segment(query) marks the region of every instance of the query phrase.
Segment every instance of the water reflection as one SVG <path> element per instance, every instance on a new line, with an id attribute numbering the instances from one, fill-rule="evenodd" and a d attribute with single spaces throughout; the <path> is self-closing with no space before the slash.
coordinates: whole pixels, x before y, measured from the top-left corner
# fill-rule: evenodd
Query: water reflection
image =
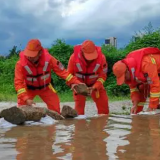
<path id="1" fill-rule="evenodd" d="M 109 117 L 109 123 L 105 130 L 109 135 L 104 141 L 106 142 L 107 150 L 107 154 L 109 158 L 107 159 L 112 160 L 117 159 L 119 158 L 117 154 L 117 150 L 119 146 L 124 146 L 130 143 L 129 142 L 129 141 L 125 139 L 126 137 L 126 135 L 130 134 L 131 123 L 131 119 L 130 118 L 121 116 L 121 117 L 116 116 L 114 117 Z M 121 149 L 121 152 L 123 152 L 125 151 Z"/>
<path id="2" fill-rule="evenodd" d="M 155 116 L 109 116 L 111 117 L 105 116 L 95 118 L 76 120 L 65 120 L 50 126 L 24 126 L 14 127 L 10 129 L 0 129 L 0 159 L 7 160 L 51 160 L 55 159 L 68 160 L 118 160 L 116 159 L 125 160 L 131 160 L 135 159 L 144 160 L 156 160 L 160 159 L 160 125 L 159 123 L 160 119 L 159 115 Z"/>
<path id="3" fill-rule="evenodd" d="M 122 146 L 118 148 L 117 154 L 119 157 L 119 159 L 128 160 L 128 159 L 133 160 L 131 159 L 148 160 L 159 160 L 160 158 L 160 127 L 159 120 L 160 122 L 160 117 L 159 115 L 156 115 L 152 116 L 133 116 L 131 125 L 132 125 L 131 133 L 126 136 L 126 140 L 127 140 L 131 143 L 125 146 Z M 122 149 L 125 150 L 125 153 L 122 153 L 118 150 Z"/>
<path id="4" fill-rule="evenodd" d="M 84 120 L 86 119 L 78 120 L 71 120 L 65 121 L 61 124 L 56 126 L 56 134 L 55 141 L 53 144 L 54 153 L 59 159 L 70 160 L 79 160 L 86 159 L 86 160 L 90 159 L 95 160 L 99 159 L 100 156 L 102 160 L 106 160 L 107 159 L 105 142 L 102 140 L 107 137 L 107 133 L 103 131 L 106 125 L 107 125 L 108 118 L 109 117 L 106 116 L 93 119 Z"/>
<path id="5" fill-rule="evenodd" d="M 6 138 L 4 139 L 13 138 L 17 139 L 17 141 L 15 144 L 14 142 L 15 148 L 18 153 L 16 157 L 17 160 L 34 160 L 39 159 L 46 160 L 50 160 L 54 158 L 55 158 L 52 152 L 53 135 L 54 135 L 55 130 L 55 126 L 46 127 L 34 126 L 27 127 L 23 126 L 19 127 L 14 127 L 10 130 L 6 132 L 4 136 Z M 8 160 L 6 156 L 3 160 L 5 159 Z"/>
<path id="6" fill-rule="evenodd" d="M 104 160 L 108 159 L 108 156 L 106 154 L 106 144 L 103 140 L 109 135 L 104 131 L 103 131 L 108 122 L 108 116 L 103 116 L 105 117 L 101 117 L 89 120 L 80 120 L 76 122 L 75 127 L 75 132 L 73 144 L 74 145 L 73 160 L 83 160 L 81 159 L 88 160 L 97 160 L 99 159 Z"/>
<path id="7" fill-rule="evenodd" d="M 75 127 L 75 126 L 72 121 L 69 120 L 69 121 L 64 122 L 61 124 L 56 125 L 56 130 L 54 139 L 52 147 L 54 156 L 58 158 L 58 159 L 67 160 L 72 160 L 72 153 L 74 146 L 73 148 L 72 141 L 74 137 Z"/>

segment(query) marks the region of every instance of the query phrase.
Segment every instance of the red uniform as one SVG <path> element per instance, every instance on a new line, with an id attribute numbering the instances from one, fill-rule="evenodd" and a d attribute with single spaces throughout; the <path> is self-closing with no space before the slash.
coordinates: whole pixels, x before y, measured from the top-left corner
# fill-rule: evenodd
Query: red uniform
<path id="1" fill-rule="evenodd" d="M 140 112 L 143 108 L 145 102 L 148 95 L 150 94 L 150 98 L 149 107 L 150 108 L 156 109 L 159 103 L 160 91 L 160 82 L 159 78 L 158 73 L 160 73 L 160 50 L 157 48 L 151 47 L 147 47 L 149 48 L 143 48 L 132 52 L 128 54 L 126 58 L 123 60 L 121 61 L 124 62 L 126 64 L 130 72 L 131 77 L 131 81 L 130 81 L 126 83 L 130 86 L 131 96 L 132 101 L 139 101 L 137 113 L 138 112 Z"/>
<path id="2" fill-rule="evenodd" d="M 76 77 L 75 77 L 64 69 L 63 65 L 56 59 L 48 53 L 47 49 L 42 49 L 42 53 L 38 63 L 39 64 L 35 65 L 28 60 L 25 56 L 23 50 L 20 54 L 20 59 L 17 63 L 15 69 L 15 78 L 14 80 L 15 88 L 17 92 L 18 101 L 18 105 L 25 105 L 27 99 L 33 99 L 36 95 L 40 96 L 42 100 L 46 103 L 49 109 L 56 111 L 60 114 L 60 105 L 59 98 L 56 92 L 51 83 L 51 70 L 53 70 L 57 75 L 66 80 L 67 84 L 69 85 L 79 83 L 79 82 Z"/>
<path id="3" fill-rule="evenodd" d="M 74 53 L 71 55 L 68 66 L 68 70 L 71 74 L 75 75 L 78 79 L 79 80 L 84 83 L 89 87 L 93 87 L 97 89 L 91 93 L 93 94 L 91 96 L 95 103 L 96 103 L 98 111 L 98 114 L 107 114 L 109 113 L 108 102 L 108 97 L 104 88 L 103 84 L 105 81 L 107 76 L 107 72 L 108 66 L 104 55 L 102 54 L 101 49 L 100 47 L 96 47 L 96 48 L 98 55 L 97 59 L 96 59 L 91 63 L 87 63 L 83 57 L 81 51 L 80 53 L 81 47 L 81 45 L 79 45 L 74 47 Z M 76 95 L 74 92 L 75 107 L 78 112 L 78 114 L 84 114 L 84 112 L 86 97 L 81 95 Z"/>

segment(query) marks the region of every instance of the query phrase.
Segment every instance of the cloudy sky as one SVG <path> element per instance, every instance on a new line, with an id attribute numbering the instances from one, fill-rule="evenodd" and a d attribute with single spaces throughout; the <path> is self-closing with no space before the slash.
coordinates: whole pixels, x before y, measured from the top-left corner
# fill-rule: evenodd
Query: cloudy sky
<path id="1" fill-rule="evenodd" d="M 67 44 L 75 45 L 80 43 L 86 39 L 90 39 L 94 41 L 98 46 L 104 43 L 104 39 L 110 37 L 117 37 L 118 47 L 124 47 L 135 33 L 137 31 L 141 30 L 151 22 L 154 28 L 160 27 L 160 0 L 144 0 L 146 1 L 138 0 L 0 0 L 0 54 L 7 54 L 9 49 L 10 49 L 15 45 L 20 49 L 24 49 L 25 46 L 28 40 L 32 38 L 36 38 L 40 39 L 44 47 L 50 47 L 51 45 L 57 38 L 65 40 Z"/>

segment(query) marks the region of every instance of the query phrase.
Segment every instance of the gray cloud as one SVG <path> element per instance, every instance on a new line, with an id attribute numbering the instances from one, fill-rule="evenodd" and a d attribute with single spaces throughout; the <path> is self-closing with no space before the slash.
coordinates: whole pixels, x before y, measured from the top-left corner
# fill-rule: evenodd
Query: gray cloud
<path id="1" fill-rule="evenodd" d="M 101 0 L 97 1 L 93 0 L 26 0 L 28 1 L 22 0 L 7 0 L 3 1 L 0 1 L 0 42 L 0 54 L 8 53 L 8 50 L 12 48 L 14 44 L 20 46 L 24 48 L 28 40 L 32 38 L 39 38 L 44 46 L 45 47 L 49 47 L 55 39 L 60 38 L 66 39 L 69 43 L 73 44 L 82 40 L 87 39 L 93 39 L 97 44 L 102 43 L 105 38 L 113 36 L 117 37 L 118 41 L 118 46 L 123 47 L 130 39 L 133 34 L 137 31 L 141 29 L 145 26 L 150 22 L 152 22 L 153 26 L 156 27 L 160 26 L 160 4 L 159 0 L 146 0 L 145 3 L 138 0 L 117 0 L 111 1 Z"/>

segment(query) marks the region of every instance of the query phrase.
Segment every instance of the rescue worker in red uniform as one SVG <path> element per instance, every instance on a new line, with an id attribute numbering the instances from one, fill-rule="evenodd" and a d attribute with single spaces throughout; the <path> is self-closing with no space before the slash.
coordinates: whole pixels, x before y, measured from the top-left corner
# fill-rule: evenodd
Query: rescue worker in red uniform
<path id="1" fill-rule="evenodd" d="M 80 83 L 72 74 L 65 70 L 62 64 L 55 58 L 49 54 L 48 50 L 42 47 L 41 42 L 37 39 L 33 39 L 28 42 L 28 43 L 25 49 L 25 50 L 20 53 L 20 58 L 15 67 L 15 75 L 14 82 L 15 88 L 17 92 L 18 102 L 18 106 L 25 105 L 33 105 L 35 104 L 33 100 L 36 95 L 38 95 L 47 105 L 50 110 L 52 110 L 56 111 L 60 114 L 60 103 L 59 98 L 56 92 L 51 83 L 51 70 L 53 70 L 57 75 L 66 80 L 67 85 L 71 86 Z"/>
<path id="2" fill-rule="evenodd" d="M 108 67 L 105 56 L 104 55 L 101 51 L 101 48 L 96 46 L 95 45 L 92 41 L 88 40 L 85 40 L 82 45 L 78 45 L 74 47 L 74 52 L 71 56 L 69 60 L 68 67 L 68 71 L 72 74 L 76 76 L 81 82 L 86 84 L 89 88 L 89 96 L 91 96 L 93 100 L 96 104 L 98 110 L 98 114 L 107 114 L 109 113 L 108 102 L 108 97 L 105 89 L 103 85 L 103 84 L 106 80 Z M 74 91 L 73 93 L 75 104 L 75 108 L 77 111 L 79 115 L 84 115 L 86 96 L 81 95 L 77 95 Z"/>
<path id="3" fill-rule="evenodd" d="M 160 51 L 158 48 L 150 47 L 146 47 L 148 48 L 143 48 L 129 53 L 126 57 L 126 58 L 122 60 L 115 63 L 113 67 L 113 72 L 115 75 L 117 79 L 117 83 L 118 85 L 122 85 L 124 83 L 128 84 L 130 88 L 131 95 L 131 99 L 133 104 L 133 106 L 131 109 L 131 113 L 135 114 L 143 110 L 144 102 L 145 104 L 148 95 L 150 95 L 149 106 L 147 110 L 148 111 L 154 111 L 158 107 L 160 95 L 160 81 L 159 77 L 160 69 Z"/>

